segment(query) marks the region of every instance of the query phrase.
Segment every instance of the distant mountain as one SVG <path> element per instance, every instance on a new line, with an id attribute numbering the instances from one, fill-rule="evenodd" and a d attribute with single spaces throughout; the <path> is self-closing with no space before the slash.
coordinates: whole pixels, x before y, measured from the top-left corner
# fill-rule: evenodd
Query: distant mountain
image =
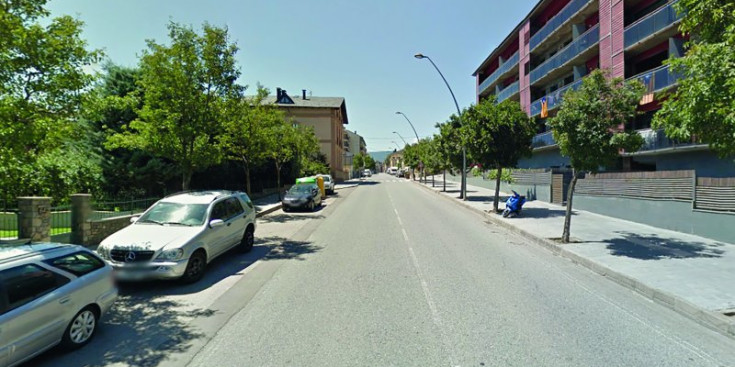
<path id="1" fill-rule="evenodd" d="M 392 151 L 379 151 L 375 152 L 368 152 L 368 153 L 375 161 L 380 162 L 382 163 L 388 155 L 389 155 L 394 152 Z"/>

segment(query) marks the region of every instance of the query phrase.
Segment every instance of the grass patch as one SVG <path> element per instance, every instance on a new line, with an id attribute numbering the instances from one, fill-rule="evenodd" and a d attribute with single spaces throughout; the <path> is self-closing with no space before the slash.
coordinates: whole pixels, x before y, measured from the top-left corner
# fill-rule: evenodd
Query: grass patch
<path id="1" fill-rule="evenodd" d="M 18 231 L 16 230 L 0 230 L 0 238 L 17 238 L 18 236 Z M 57 227 L 55 228 L 51 228 L 50 235 L 52 236 L 71 232 L 71 228 L 69 227 Z"/>

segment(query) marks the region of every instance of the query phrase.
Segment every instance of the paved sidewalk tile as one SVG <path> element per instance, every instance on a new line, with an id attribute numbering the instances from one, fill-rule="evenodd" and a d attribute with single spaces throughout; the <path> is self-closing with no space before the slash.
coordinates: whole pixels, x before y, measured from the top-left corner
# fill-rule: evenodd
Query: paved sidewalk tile
<path id="1" fill-rule="evenodd" d="M 735 309 L 735 245 L 692 235 L 659 228 L 579 210 L 574 210 L 571 225 L 571 238 L 579 242 L 563 245 L 565 249 L 619 273 L 629 276 L 646 285 L 685 300 L 702 309 L 719 312 Z M 521 216 L 514 218 L 497 218 L 546 239 L 560 238 L 563 226 L 565 207 L 536 200 L 525 203 Z M 494 190 L 467 184 L 469 206 L 486 211 L 491 210 Z M 459 183 L 447 180 L 447 195 L 457 198 L 459 191 Z M 437 176 L 435 191 L 441 190 L 441 176 Z M 503 208 L 508 194 L 503 193 L 499 207 Z M 430 179 L 427 187 L 432 188 Z"/>

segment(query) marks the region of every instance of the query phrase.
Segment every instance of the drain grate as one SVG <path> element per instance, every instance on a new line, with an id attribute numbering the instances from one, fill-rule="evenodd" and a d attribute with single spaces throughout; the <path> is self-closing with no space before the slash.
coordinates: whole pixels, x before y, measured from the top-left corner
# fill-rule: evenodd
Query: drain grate
<path id="1" fill-rule="evenodd" d="M 726 316 L 731 317 L 735 316 L 735 309 L 731 310 L 723 311 L 722 314 Z"/>

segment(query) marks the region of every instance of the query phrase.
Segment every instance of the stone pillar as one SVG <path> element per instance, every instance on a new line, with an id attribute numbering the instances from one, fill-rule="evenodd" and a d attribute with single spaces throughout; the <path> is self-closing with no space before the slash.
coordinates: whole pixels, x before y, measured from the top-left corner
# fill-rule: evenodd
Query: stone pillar
<path id="1" fill-rule="evenodd" d="M 679 58 L 684 56 L 684 39 L 680 38 L 675 38 L 671 37 L 673 38 L 669 38 L 669 57 Z"/>
<path id="2" fill-rule="evenodd" d="M 92 198 L 90 194 L 73 194 L 71 197 L 71 243 L 81 245 L 88 245 L 91 235 L 91 224 L 88 222 L 92 211 L 91 204 L 91 200 Z"/>
<path id="3" fill-rule="evenodd" d="M 29 239 L 33 242 L 37 242 L 50 241 L 51 215 L 51 197 L 19 197 L 18 201 L 19 215 L 18 213 L 19 238 Z"/>

